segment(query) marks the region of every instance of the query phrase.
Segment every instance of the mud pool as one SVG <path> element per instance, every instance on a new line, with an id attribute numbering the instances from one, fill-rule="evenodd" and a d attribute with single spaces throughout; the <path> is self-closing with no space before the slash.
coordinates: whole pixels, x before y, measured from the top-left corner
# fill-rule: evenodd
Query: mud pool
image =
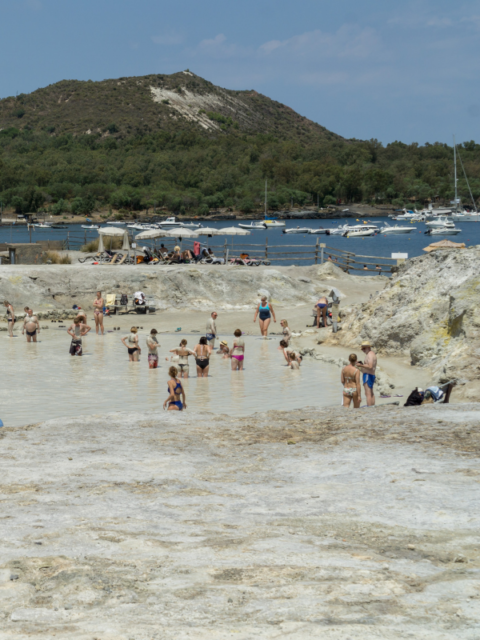
<path id="1" fill-rule="evenodd" d="M 197 342 L 200 335 L 159 334 L 159 369 L 148 370 L 146 339 L 148 331 L 139 332 L 142 351 L 140 363 L 129 363 L 126 349 L 119 339 L 128 332 L 111 332 L 102 337 L 91 332 L 83 340 L 84 353 L 83 357 L 72 357 L 68 354 L 70 339 L 65 329 L 53 326 L 41 332 L 39 342 L 28 344 L 19 327 L 15 331 L 16 337 L 10 340 L 4 332 L 0 340 L 0 352 L 6 365 L 0 396 L 2 409 L 0 417 L 5 426 L 16 426 L 64 416 L 72 417 L 121 411 L 162 411 L 163 403 L 167 396 L 168 369 L 171 364 L 169 350 L 177 346 L 181 338 L 186 337 L 191 349 Z M 211 358 L 210 375 L 205 379 L 197 379 L 194 360 L 190 357 L 190 378 L 184 382 L 187 399 L 188 412 L 209 411 L 236 416 L 245 416 L 259 411 L 299 409 L 308 406 L 339 406 L 341 399 L 340 368 L 305 358 L 299 371 L 293 371 L 286 367 L 282 354 L 278 349 L 279 337 L 265 340 L 255 336 L 246 336 L 245 372 L 231 372 L 229 361 L 214 353 Z M 221 337 L 231 341 L 231 337 Z"/>

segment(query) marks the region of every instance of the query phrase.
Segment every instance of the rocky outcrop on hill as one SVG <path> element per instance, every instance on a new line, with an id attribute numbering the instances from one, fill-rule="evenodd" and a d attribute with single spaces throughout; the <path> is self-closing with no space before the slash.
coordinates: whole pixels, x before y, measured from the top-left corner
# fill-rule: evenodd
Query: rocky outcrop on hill
<path id="1" fill-rule="evenodd" d="M 457 378 L 465 383 L 464 394 L 466 398 L 477 399 L 480 388 L 478 357 L 480 350 L 480 317 L 478 311 L 480 299 L 480 246 L 468 249 L 452 251 L 438 251 L 409 261 L 401 267 L 384 289 L 367 303 L 353 308 L 345 320 L 339 339 L 344 344 L 358 344 L 361 340 L 368 339 L 379 353 L 411 355 L 412 364 L 431 367 L 440 382 Z"/>

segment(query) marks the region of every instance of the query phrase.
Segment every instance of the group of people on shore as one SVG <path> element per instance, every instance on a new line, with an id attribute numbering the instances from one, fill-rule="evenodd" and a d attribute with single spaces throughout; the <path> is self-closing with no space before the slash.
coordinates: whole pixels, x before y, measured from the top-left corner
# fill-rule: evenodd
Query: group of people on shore
<path id="1" fill-rule="evenodd" d="M 376 379 L 377 358 L 368 340 L 361 343 L 361 349 L 365 356 L 365 362 L 358 361 L 356 354 L 352 353 L 349 357 L 349 364 L 342 369 L 341 376 L 341 381 L 343 385 L 343 406 L 349 408 L 353 400 L 353 408 L 360 408 L 361 398 L 361 385 L 360 380 L 361 374 L 367 406 L 375 406 L 374 386 Z"/>

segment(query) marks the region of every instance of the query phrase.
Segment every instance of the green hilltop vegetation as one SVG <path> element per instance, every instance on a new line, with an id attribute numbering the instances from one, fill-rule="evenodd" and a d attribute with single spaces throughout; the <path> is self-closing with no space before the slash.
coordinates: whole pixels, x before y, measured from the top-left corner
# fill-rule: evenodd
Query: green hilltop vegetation
<path id="1" fill-rule="evenodd" d="M 19 212 L 50 211 L 55 214 L 69 212 L 86 215 L 96 210 L 118 210 L 122 213 L 151 208 L 154 204 L 174 212 L 201 216 L 222 207 L 248 212 L 262 209 L 265 177 L 269 180 L 269 208 L 275 210 L 289 204 L 334 204 L 339 197 L 345 202 L 389 203 L 396 207 L 416 203 L 421 207 L 427 199 L 439 197 L 447 201 L 453 197 L 453 149 L 441 143 L 421 145 L 396 142 L 384 146 L 376 140 L 348 140 L 295 113 L 292 109 L 253 91 L 231 91 L 216 86 L 188 71 L 169 75 L 153 75 L 96 82 L 65 80 L 30 93 L 0 100 L 0 203 Z M 480 146 L 472 141 L 459 146 L 475 198 L 480 198 Z M 463 177 L 458 184 L 463 197 L 469 197 Z"/>

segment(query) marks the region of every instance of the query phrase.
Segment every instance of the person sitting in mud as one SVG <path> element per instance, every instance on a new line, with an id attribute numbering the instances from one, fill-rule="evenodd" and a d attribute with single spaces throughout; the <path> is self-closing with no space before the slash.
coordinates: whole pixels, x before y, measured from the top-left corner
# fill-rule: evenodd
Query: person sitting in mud
<path id="1" fill-rule="evenodd" d="M 296 353 L 292 350 L 289 355 L 289 365 L 290 369 L 295 370 L 299 370 L 300 366 L 296 358 Z"/>
<path id="2" fill-rule="evenodd" d="M 220 355 L 223 355 L 223 358 L 228 358 L 230 354 L 230 350 L 226 341 L 221 341 L 220 344 L 219 348 L 216 353 Z"/>
<path id="3" fill-rule="evenodd" d="M 283 354 L 288 367 L 291 361 L 290 354 L 294 353 L 295 358 L 299 365 L 301 364 L 302 360 L 302 356 L 292 348 L 288 347 L 288 344 L 286 340 L 282 339 L 280 342 L 279 350 L 283 351 Z"/>

